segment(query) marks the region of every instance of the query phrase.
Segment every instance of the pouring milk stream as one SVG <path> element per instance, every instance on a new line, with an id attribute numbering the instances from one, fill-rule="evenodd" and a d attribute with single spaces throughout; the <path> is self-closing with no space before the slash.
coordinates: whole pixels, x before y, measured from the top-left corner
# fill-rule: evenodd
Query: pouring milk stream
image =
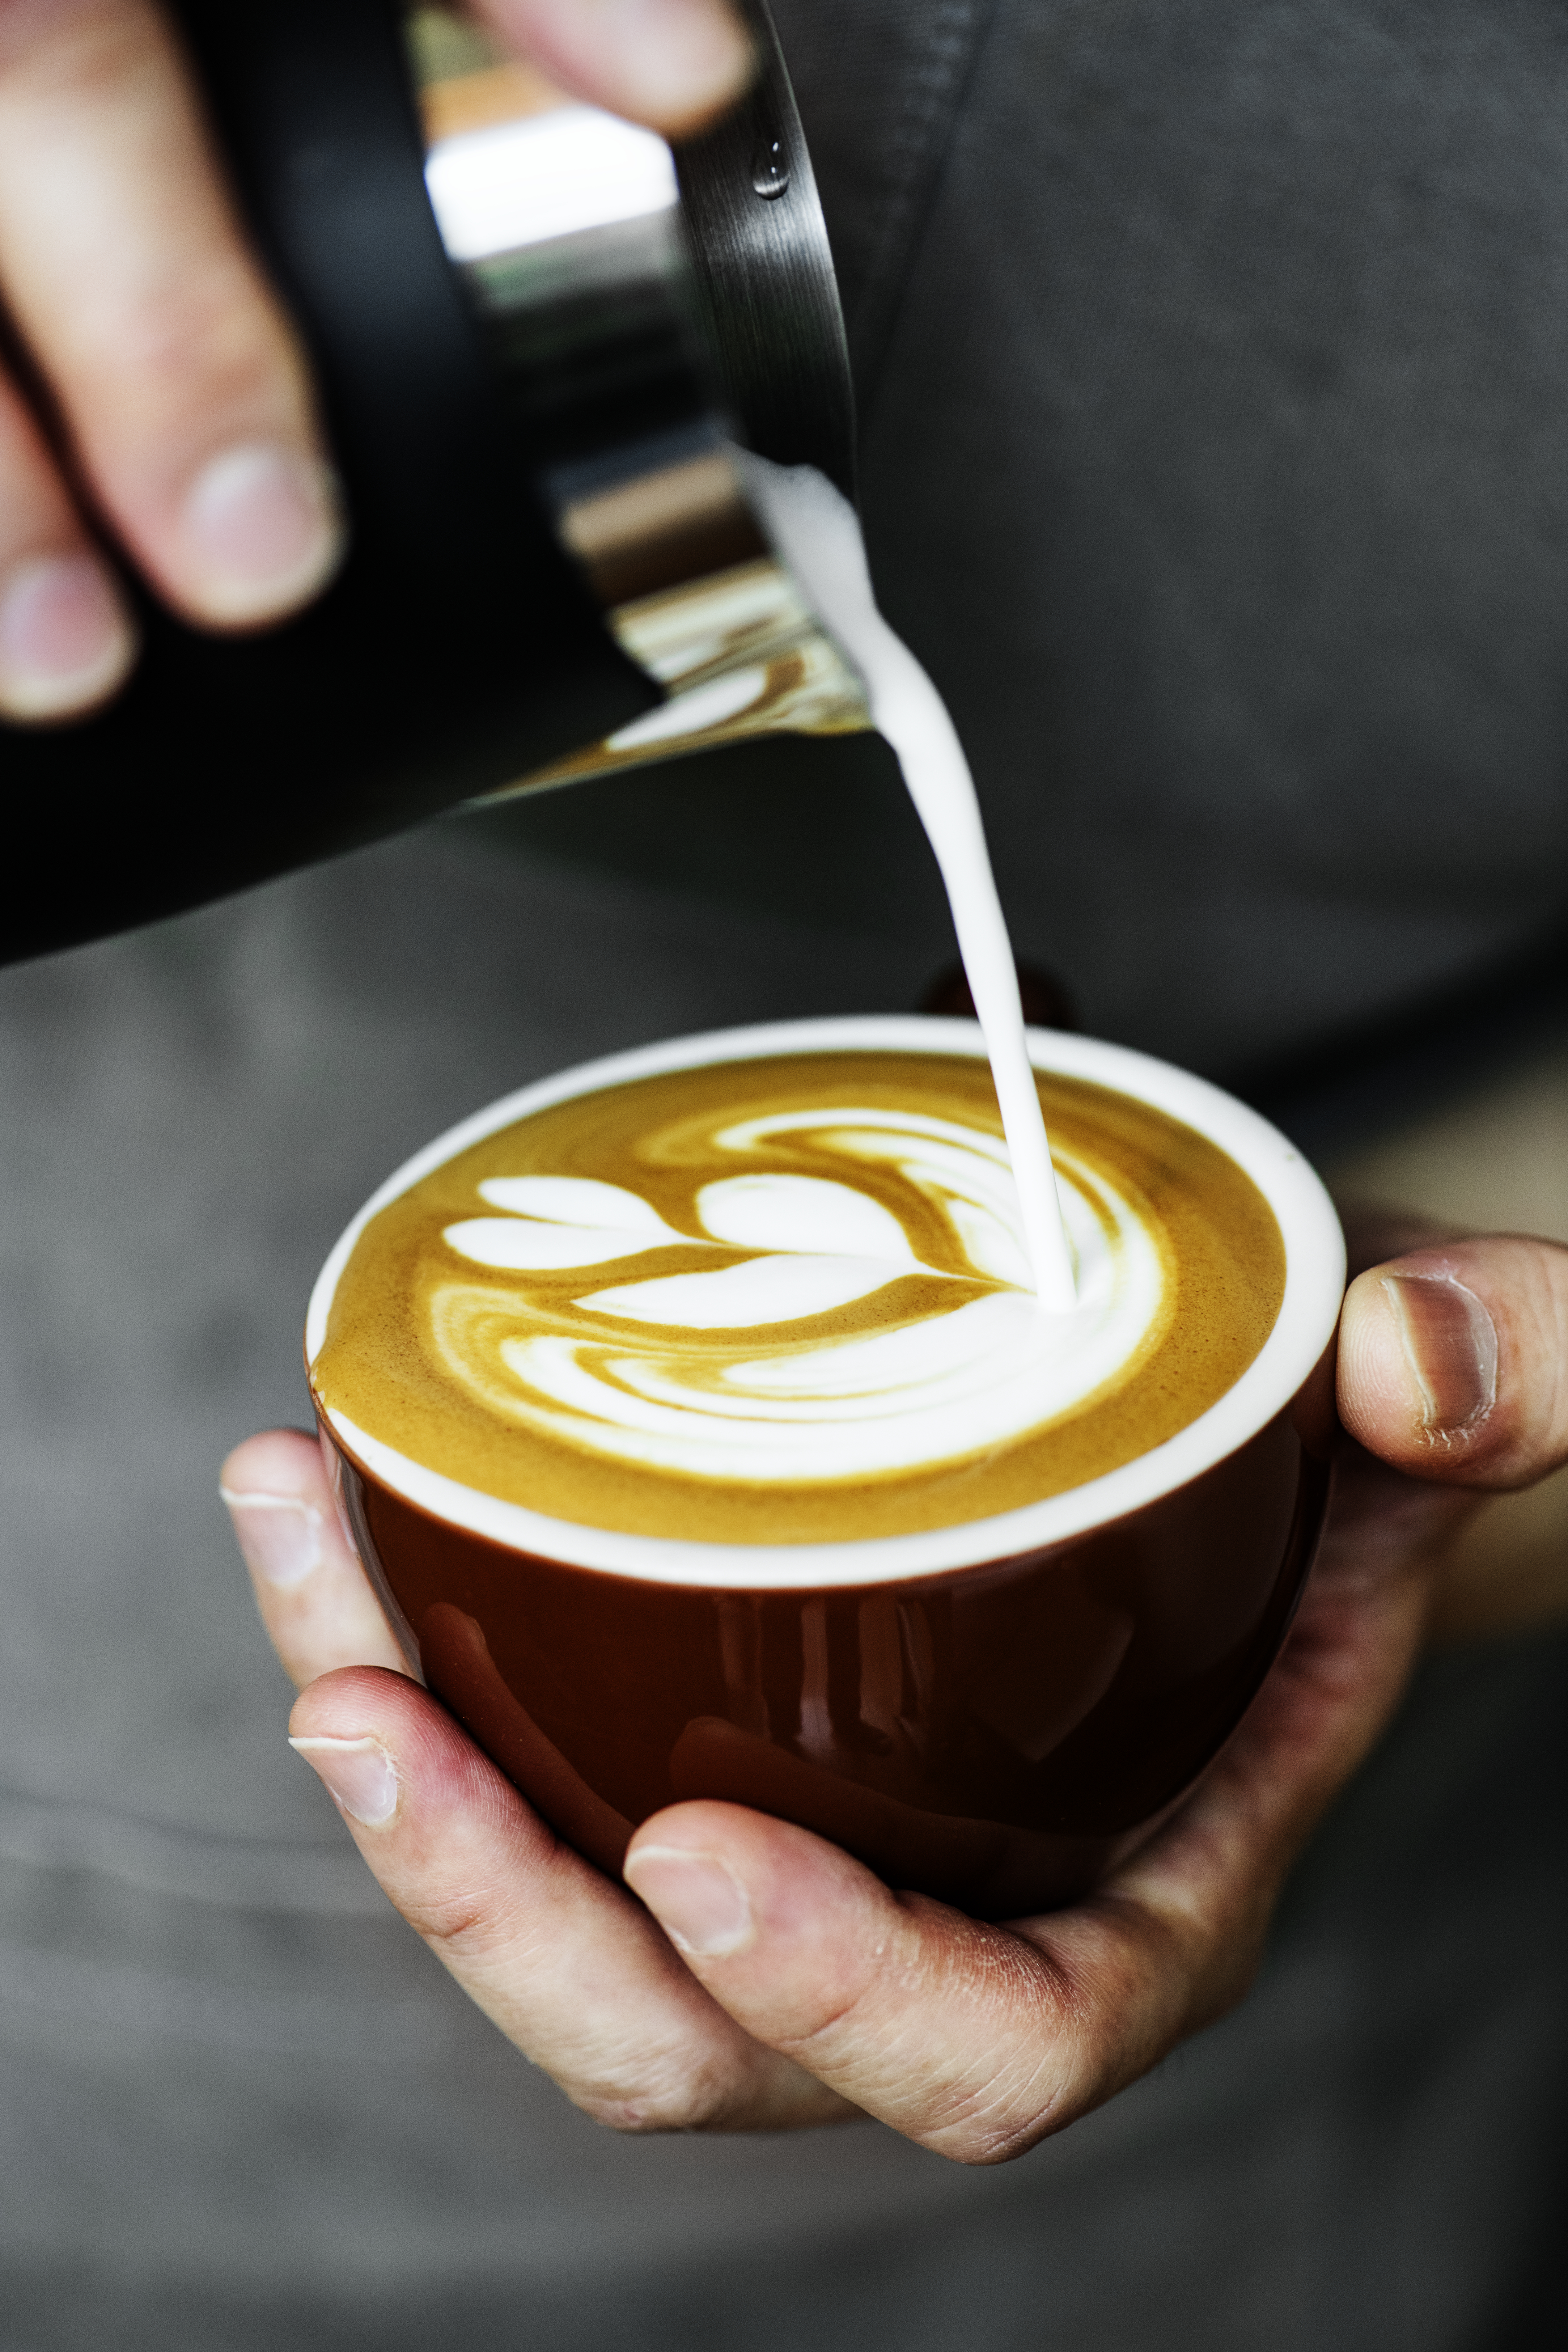
<path id="1" fill-rule="evenodd" d="M 1071 1312 L 1077 1300 L 1075 1275 L 1026 1037 L 1014 959 L 992 872 L 972 774 L 948 712 L 930 678 L 875 604 L 862 535 L 855 510 L 821 472 L 811 467 L 785 467 L 736 447 L 731 456 L 807 602 L 861 673 L 874 724 L 898 757 L 905 783 L 940 867 L 993 1076 L 1039 1304 L 1051 1312 Z"/>

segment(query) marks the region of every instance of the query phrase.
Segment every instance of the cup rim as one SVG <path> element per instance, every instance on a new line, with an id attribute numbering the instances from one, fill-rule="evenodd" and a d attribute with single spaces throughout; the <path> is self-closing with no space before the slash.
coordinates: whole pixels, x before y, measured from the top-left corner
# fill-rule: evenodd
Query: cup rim
<path id="1" fill-rule="evenodd" d="M 918 1532 L 826 1542 L 747 1545 L 640 1535 L 580 1526 L 486 1494 L 412 1461 L 317 1400 L 337 1443 L 374 1481 L 427 1514 L 511 1550 L 645 1582 L 765 1591 L 899 1582 L 1035 1551 L 1119 1519 L 1168 1496 L 1237 1452 L 1290 1404 L 1319 1362 L 1337 1321 L 1345 1277 L 1344 1240 L 1322 1181 L 1293 1144 L 1256 1112 L 1198 1076 L 1130 1048 L 1066 1032 L 1030 1029 L 1030 1059 L 1040 1071 L 1104 1085 L 1176 1118 L 1226 1150 L 1270 1202 L 1284 1239 L 1287 1278 L 1278 1318 L 1261 1349 L 1231 1389 L 1181 1431 L 1134 1460 L 1064 1492 L 1001 1514 Z M 412 1156 L 365 1202 L 332 1248 L 312 1290 L 306 1323 L 306 1363 L 314 1371 L 339 1280 L 360 1235 L 373 1216 L 432 1171 L 502 1127 L 561 1101 L 629 1081 L 705 1065 L 809 1052 L 884 1050 L 985 1056 L 977 1024 L 965 1019 L 915 1014 L 841 1016 L 756 1024 L 657 1042 L 580 1064 L 511 1093 L 462 1120 Z"/>

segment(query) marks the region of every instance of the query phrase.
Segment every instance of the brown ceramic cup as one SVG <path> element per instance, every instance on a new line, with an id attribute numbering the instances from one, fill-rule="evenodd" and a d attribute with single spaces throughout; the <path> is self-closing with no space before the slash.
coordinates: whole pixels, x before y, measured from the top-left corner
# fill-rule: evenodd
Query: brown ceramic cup
<path id="1" fill-rule="evenodd" d="M 1024 1508 L 946 1529 L 846 1542 L 745 1547 L 630 1535 L 554 1520 L 428 1472 L 317 1409 L 343 1517 L 415 1671 L 566 1840 L 614 1873 L 634 1827 L 672 1801 L 728 1799 L 798 1822 L 841 1844 L 890 1881 L 999 1918 L 1071 1899 L 1132 1850 L 1190 1789 L 1240 1719 L 1279 1651 L 1312 1559 L 1326 1509 L 1333 1423 L 1331 1349 L 1345 1275 L 1343 1239 L 1327 1193 L 1293 1146 L 1250 1110 L 1189 1073 L 1091 1038 L 1032 1032 L 1036 1066 L 1113 1087 L 1195 1127 L 1238 1162 L 1271 1204 L 1286 1245 L 1284 1302 L 1265 1346 L 1229 1391 L 1177 1434 L 1110 1474 Z M 912 1017 L 803 1022 L 679 1040 L 593 1063 L 498 1102 L 430 1146 L 382 1186 L 333 1250 L 309 1304 L 307 1360 L 319 1352 L 338 1278 L 368 1218 L 457 1151 L 549 1103 L 671 1070 L 778 1054 L 862 1049 L 980 1054 L 973 1023 Z"/>

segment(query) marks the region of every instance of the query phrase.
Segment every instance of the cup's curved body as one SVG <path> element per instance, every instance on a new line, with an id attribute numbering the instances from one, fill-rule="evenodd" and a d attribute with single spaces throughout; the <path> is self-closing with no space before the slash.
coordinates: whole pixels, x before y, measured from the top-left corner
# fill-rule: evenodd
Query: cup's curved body
<path id="1" fill-rule="evenodd" d="M 1161 1099 L 1240 1158 L 1275 1206 L 1287 1244 L 1286 1304 L 1264 1353 L 1218 1407 L 1136 1464 L 1030 1509 L 927 1537 L 772 1549 L 761 1577 L 727 1572 L 727 1547 L 603 1537 L 561 1527 L 557 1557 L 538 1535 L 557 1525 L 505 1505 L 466 1508 L 464 1489 L 400 1474 L 381 1448 L 321 1411 L 321 1434 L 347 1522 L 418 1672 L 568 1841 L 613 1872 L 634 1827 L 671 1801 L 706 1796 L 752 1805 L 830 1836 L 891 1881 L 998 1917 L 1071 1900 L 1135 1845 L 1213 1760 L 1276 1657 L 1314 1552 L 1328 1498 L 1333 1419 L 1329 1351 L 1343 1281 L 1343 1246 L 1322 1189 L 1281 1137 L 1202 1083 L 1112 1047 L 1035 1033 L 1036 1060 Z M 825 1035 L 976 1046 L 972 1024 L 882 1022 L 795 1024 L 620 1056 L 584 1081 L 607 1083 L 662 1055 L 761 1051 Z"/>
<path id="2" fill-rule="evenodd" d="M 1094 1882 L 1197 1777 L 1238 1722 L 1277 1654 L 1322 1526 L 1329 1472 L 1282 1414 L 1218 1466 L 1128 1517 L 1025 1555 L 904 1583 L 760 1591 L 646 1583 L 517 1552 L 431 1516 L 380 1483 L 323 1423 L 355 1541 L 431 1685 L 563 1836 L 607 1870 L 617 1873 L 632 1828 L 672 1801 L 727 1799 L 799 1822 L 855 1853 L 894 1885 L 916 1887 L 982 1916 L 1007 1916 L 1069 1898 Z"/>

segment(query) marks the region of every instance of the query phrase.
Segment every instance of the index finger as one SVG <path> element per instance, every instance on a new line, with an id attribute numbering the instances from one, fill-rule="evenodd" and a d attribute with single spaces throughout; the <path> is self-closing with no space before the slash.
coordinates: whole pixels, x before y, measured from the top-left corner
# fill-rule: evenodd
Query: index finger
<path id="1" fill-rule="evenodd" d="M 728 0 L 477 0 L 473 13 L 488 23 L 507 46 L 530 58 L 565 89 L 670 136 L 679 137 L 697 129 L 741 94 L 750 78 L 754 59 L 748 37 Z"/>

